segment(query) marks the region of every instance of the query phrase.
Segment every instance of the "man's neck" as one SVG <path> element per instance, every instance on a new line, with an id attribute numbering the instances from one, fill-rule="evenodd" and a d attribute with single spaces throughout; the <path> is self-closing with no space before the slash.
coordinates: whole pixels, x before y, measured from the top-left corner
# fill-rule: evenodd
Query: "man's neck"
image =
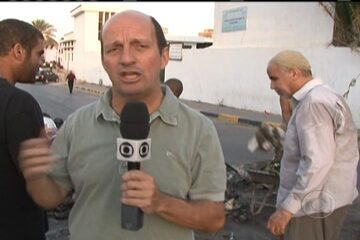
<path id="1" fill-rule="evenodd" d="M 0 78 L 4 79 L 6 81 L 10 84 L 14 86 L 15 85 L 15 81 L 12 81 L 12 79 L 8 77 L 5 76 L 7 75 L 3 75 L 0 71 Z"/>
<path id="2" fill-rule="evenodd" d="M 140 101 L 145 103 L 148 109 L 149 113 L 150 114 L 151 114 L 157 110 L 160 106 L 164 97 L 164 93 L 162 91 L 160 87 L 159 90 L 149 96 L 140 98 L 141 97 L 124 97 L 117 94 L 112 89 L 112 93 L 111 106 L 118 115 L 120 115 L 123 108 L 128 101 Z"/>
<path id="3" fill-rule="evenodd" d="M 16 81 L 14 79 L 12 74 L 11 73 L 11 67 L 6 60 L 7 59 L 1 58 L 0 59 L 0 77 L 6 80 L 9 84 L 14 85 L 15 85 Z"/>
<path id="4" fill-rule="evenodd" d="M 299 90 L 307 83 L 313 79 L 313 77 L 311 76 L 306 76 L 308 77 L 304 77 L 300 79 L 301 80 L 296 82 L 298 83 L 294 86 L 291 96 L 292 97 L 294 93 L 295 93 Z"/>

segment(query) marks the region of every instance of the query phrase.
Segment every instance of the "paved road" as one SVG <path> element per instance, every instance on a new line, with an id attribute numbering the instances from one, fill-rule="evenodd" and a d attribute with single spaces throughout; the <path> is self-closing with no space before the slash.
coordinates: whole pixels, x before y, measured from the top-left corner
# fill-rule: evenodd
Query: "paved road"
<path id="1" fill-rule="evenodd" d="M 86 104 L 97 100 L 98 97 L 88 94 L 81 92 L 76 92 L 76 94 L 70 95 L 67 88 L 61 87 L 58 85 L 37 83 L 35 84 L 17 84 L 16 86 L 23 89 L 27 91 L 35 97 L 41 106 L 42 110 L 47 113 L 54 118 L 59 117 L 65 119 L 71 113 L 80 107 Z"/>

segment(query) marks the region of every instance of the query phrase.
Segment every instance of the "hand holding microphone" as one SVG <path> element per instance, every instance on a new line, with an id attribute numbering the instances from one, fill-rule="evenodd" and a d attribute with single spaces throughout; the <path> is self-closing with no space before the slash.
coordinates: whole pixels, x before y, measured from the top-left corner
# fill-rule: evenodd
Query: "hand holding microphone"
<path id="1" fill-rule="evenodd" d="M 141 209 L 145 213 L 150 214 L 155 213 L 159 210 L 160 202 L 163 196 L 156 186 L 154 178 L 142 171 L 130 171 L 125 173 L 122 177 L 123 182 L 122 187 L 122 196 L 121 201 L 125 204 L 135 206 Z"/>
<path id="2" fill-rule="evenodd" d="M 149 114 L 146 105 L 141 102 L 128 102 L 124 107 L 121 114 L 120 132 L 123 138 L 117 138 L 117 159 L 123 161 L 127 161 L 128 170 L 139 170 L 141 161 L 150 159 L 151 155 L 151 139 L 147 138 L 149 133 L 150 126 L 149 121 Z M 128 172 L 123 178 L 125 182 L 123 184 L 123 199 L 135 199 L 135 204 L 130 205 L 122 204 L 121 219 L 123 229 L 132 230 L 139 230 L 143 225 L 143 213 L 141 209 L 137 207 L 135 207 L 137 198 L 141 199 L 143 196 L 142 189 L 144 189 L 144 180 L 145 174 L 140 172 Z M 153 178 L 147 175 L 145 175 L 148 177 Z"/>

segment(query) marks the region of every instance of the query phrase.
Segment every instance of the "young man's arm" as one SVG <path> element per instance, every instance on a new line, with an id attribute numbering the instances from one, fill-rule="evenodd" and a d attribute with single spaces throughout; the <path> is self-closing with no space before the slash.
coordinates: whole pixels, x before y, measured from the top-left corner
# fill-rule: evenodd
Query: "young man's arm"
<path id="1" fill-rule="evenodd" d="M 65 200 L 66 197 L 70 190 L 58 184 L 51 178 L 47 175 L 56 160 L 57 160 L 55 156 L 51 154 L 49 140 L 46 138 L 37 138 L 24 141 L 21 145 L 19 156 L 19 165 L 25 179 L 28 192 L 36 203 L 40 206 L 47 209 L 53 209 Z"/>

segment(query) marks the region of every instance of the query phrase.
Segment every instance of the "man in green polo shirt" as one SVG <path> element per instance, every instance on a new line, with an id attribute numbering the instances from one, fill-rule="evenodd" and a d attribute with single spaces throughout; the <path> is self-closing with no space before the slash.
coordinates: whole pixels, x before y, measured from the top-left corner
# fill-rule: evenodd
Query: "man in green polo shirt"
<path id="1" fill-rule="evenodd" d="M 76 200 L 69 217 L 69 228 L 72 239 L 101 240 L 130 239 L 177 239 L 181 240 L 194 239 L 193 230 L 208 232 L 216 232 L 223 227 L 225 220 L 223 200 L 226 186 L 226 177 L 224 160 L 222 151 L 215 127 L 209 119 L 180 102 L 160 81 L 160 71 L 165 68 L 169 58 L 169 50 L 160 25 L 155 19 L 142 13 L 134 11 L 125 11 L 115 15 L 107 21 L 103 28 L 101 41 L 102 63 L 113 85 L 98 101 L 78 110 L 68 118 L 54 140 L 52 154 L 45 139 L 33 139 L 23 144 L 21 154 L 22 171 L 27 181 L 27 189 L 35 201 L 43 207 L 52 208 L 60 204 L 71 190 L 75 191 Z M 116 138 L 120 137 L 119 127 L 121 114 L 124 104 L 130 100 L 141 101 L 145 103 L 150 114 L 150 137 L 152 141 L 152 159 L 142 163 L 141 170 L 127 171 L 125 164 L 116 160 Z M 138 207 L 144 212 L 144 225 L 139 231 L 129 231 L 121 228 L 121 203 Z"/>

